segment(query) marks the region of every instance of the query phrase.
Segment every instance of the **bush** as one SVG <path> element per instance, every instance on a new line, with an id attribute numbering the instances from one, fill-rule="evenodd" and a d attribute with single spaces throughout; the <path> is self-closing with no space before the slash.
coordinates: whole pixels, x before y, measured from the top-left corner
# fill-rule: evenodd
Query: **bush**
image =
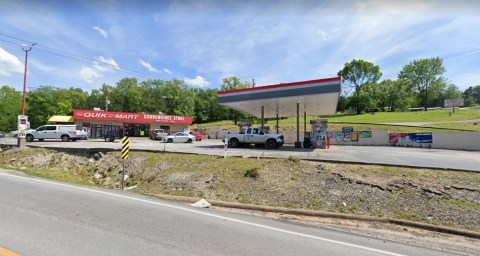
<path id="1" fill-rule="evenodd" d="M 299 163 L 300 161 L 301 160 L 297 157 L 289 156 L 288 160 L 294 162 L 295 163 Z"/>
<path id="2" fill-rule="evenodd" d="M 294 181 L 298 180 L 298 172 L 294 172 L 296 173 L 292 173 L 290 179 Z"/>
<path id="3" fill-rule="evenodd" d="M 255 168 L 253 168 L 247 169 L 244 175 L 244 177 L 247 177 L 255 179 L 257 178 L 259 174 L 258 169 L 256 166 Z"/>

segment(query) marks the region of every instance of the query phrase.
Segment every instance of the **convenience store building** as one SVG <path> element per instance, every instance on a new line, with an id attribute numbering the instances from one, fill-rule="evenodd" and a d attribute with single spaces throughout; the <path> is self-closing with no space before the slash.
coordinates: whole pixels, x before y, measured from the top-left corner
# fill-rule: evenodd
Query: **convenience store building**
<path id="1" fill-rule="evenodd" d="M 124 136 L 135 137 L 149 137 L 151 132 L 154 129 L 162 129 L 168 133 L 172 133 L 185 131 L 189 131 L 189 127 L 192 123 L 192 116 L 182 116 L 159 114 L 131 113 L 129 112 L 117 112 L 93 110 L 88 110 L 74 109 L 73 114 L 74 123 L 81 125 L 89 131 L 89 136 L 92 138 L 101 138 L 108 134 L 112 133 L 120 137 Z"/>

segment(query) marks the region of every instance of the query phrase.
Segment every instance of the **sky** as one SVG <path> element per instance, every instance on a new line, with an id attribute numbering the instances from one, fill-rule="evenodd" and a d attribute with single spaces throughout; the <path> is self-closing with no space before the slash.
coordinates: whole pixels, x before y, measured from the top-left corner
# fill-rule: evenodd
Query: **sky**
<path id="1" fill-rule="evenodd" d="M 207 88 L 219 88 L 223 78 L 233 76 L 251 82 L 253 78 L 257 86 L 333 77 L 352 59 L 361 59 L 379 65 L 383 74 L 380 80 L 395 79 L 403 66 L 416 59 L 439 57 L 443 59 L 448 82 L 457 85 L 461 91 L 480 84 L 480 1 L 421 0 L 334 0 L 330 1 L 312 0 L 243 1 L 231 0 L 154 1 L 98 0 L 0 0 L 0 86 L 8 85 L 20 91 L 23 87 L 25 51 L 21 48 L 36 43 L 28 53 L 27 91 L 46 85 L 62 88 L 81 88 L 88 92 L 105 84 L 114 85 L 124 77 L 136 77 L 139 82 L 149 79 L 170 80 L 174 78 L 183 80 L 192 87 Z"/>

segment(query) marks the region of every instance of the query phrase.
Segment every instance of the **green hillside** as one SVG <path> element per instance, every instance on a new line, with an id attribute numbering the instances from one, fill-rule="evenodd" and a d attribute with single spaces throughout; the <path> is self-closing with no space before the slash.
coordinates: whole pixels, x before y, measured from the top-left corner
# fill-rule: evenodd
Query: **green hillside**
<path id="1" fill-rule="evenodd" d="M 456 109 L 454 114 L 451 109 L 420 111 L 410 112 L 385 112 L 367 113 L 358 115 L 352 114 L 340 114 L 324 116 L 307 116 L 307 121 L 313 119 L 328 119 L 330 130 L 338 130 L 345 126 L 353 126 L 355 130 L 382 129 L 387 129 L 391 132 L 402 132 L 447 131 L 465 130 L 480 131 L 480 109 Z M 238 127 L 230 120 L 216 122 L 197 125 L 207 129 L 235 129 Z M 279 120 L 279 125 L 282 130 L 287 131 L 294 131 L 296 128 L 296 116 Z M 268 119 L 265 125 L 270 127 L 273 130 L 276 123 L 274 119 Z M 300 118 L 300 129 L 303 130 L 303 114 Z M 259 124 L 261 120 L 257 119 L 253 122 Z M 307 123 L 307 130 L 311 128 Z"/>

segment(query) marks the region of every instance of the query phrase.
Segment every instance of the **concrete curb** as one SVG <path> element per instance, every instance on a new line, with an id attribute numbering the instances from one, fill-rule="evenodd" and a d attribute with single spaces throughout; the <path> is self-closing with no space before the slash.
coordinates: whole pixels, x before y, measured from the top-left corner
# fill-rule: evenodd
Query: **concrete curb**
<path id="1" fill-rule="evenodd" d="M 480 233 L 474 231 L 466 230 L 443 226 L 398 219 L 367 216 L 320 211 L 284 208 L 280 207 L 275 207 L 227 202 L 207 199 L 208 202 L 213 205 L 211 206 L 260 211 L 264 212 L 281 213 L 293 215 L 317 217 L 364 221 L 367 222 L 371 222 L 386 223 L 432 231 L 449 234 L 462 236 L 476 239 L 480 239 Z M 201 199 L 199 198 L 156 194 L 152 194 L 154 197 L 165 200 L 187 203 L 194 203 Z"/>

